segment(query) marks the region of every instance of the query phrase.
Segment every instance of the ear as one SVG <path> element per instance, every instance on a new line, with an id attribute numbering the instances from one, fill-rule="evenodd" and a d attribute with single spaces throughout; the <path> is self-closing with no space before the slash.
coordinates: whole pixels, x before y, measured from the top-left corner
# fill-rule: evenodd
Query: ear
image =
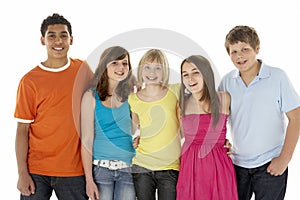
<path id="1" fill-rule="evenodd" d="M 70 45 L 74 44 L 73 43 L 73 36 L 71 36 L 70 39 Z"/>
<path id="2" fill-rule="evenodd" d="M 45 39 L 46 38 L 42 37 L 40 39 L 42 45 L 45 45 Z"/>
<path id="3" fill-rule="evenodd" d="M 260 49 L 260 45 L 258 45 L 255 50 L 256 54 L 258 54 Z"/>

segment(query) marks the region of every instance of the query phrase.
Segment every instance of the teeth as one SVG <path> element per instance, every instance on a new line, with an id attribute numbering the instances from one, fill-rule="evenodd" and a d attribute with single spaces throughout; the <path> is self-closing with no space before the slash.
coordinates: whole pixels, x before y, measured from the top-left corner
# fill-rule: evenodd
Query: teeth
<path id="1" fill-rule="evenodd" d="M 62 50 L 64 48 L 53 48 L 56 50 Z"/>

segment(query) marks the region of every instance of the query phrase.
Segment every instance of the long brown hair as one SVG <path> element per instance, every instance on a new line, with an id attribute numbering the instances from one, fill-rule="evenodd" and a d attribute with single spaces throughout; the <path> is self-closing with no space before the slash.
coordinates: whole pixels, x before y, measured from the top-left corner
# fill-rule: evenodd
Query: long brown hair
<path id="1" fill-rule="evenodd" d="M 219 120 L 219 108 L 220 104 L 217 91 L 216 92 L 215 84 L 214 75 L 210 62 L 204 57 L 200 55 L 193 55 L 183 60 L 181 64 L 181 75 L 182 73 L 182 68 L 184 63 L 187 62 L 194 64 L 198 69 L 201 73 L 203 77 L 203 84 L 202 95 L 199 101 L 203 101 L 208 103 L 210 112 L 213 116 L 214 121 L 213 122 L 214 126 L 216 125 Z M 182 79 L 182 75 L 181 78 L 181 85 L 179 101 L 181 109 L 182 115 L 183 117 L 185 114 L 185 103 L 188 98 L 192 95 L 191 93 L 187 93 L 186 90 L 187 90 L 183 83 Z"/>
<path id="2" fill-rule="evenodd" d="M 118 96 L 121 97 L 121 101 L 123 102 L 127 100 L 128 96 L 133 90 L 134 83 L 134 79 L 132 73 L 132 68 L 131 66 L 129 52 L 125 49 L 123 47 L 117 46 L 112 46 L 114 47 L 107 48 L 101 55 L 100 60 L 98 66 L 95 71 L 95 73 L 93 79 L 93 86 L 96 90 L 97 91 L 101 101 L 103 101 L 110 95 L 108 92 L 109 84 L 108 80 L 109 80 L 107 73 L 107 64 L 112 61 L 115 60 L 121 60 L 128 56 L 128 60 L 129 70 L 127 77 L 119 83 L 115 91 Z"/>

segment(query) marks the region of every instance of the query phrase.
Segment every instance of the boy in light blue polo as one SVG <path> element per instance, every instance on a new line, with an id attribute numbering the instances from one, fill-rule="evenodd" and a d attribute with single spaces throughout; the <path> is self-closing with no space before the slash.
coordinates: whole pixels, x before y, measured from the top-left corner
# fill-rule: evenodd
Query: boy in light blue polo
<path id="1" fill-rule="evenodd" d="M 289 80 L 286 74 L 283 70 L 269 66 L 255 57 L 259 53 L 260 43 L 259 38 L 256 32 L 252 27 L 244 26 L 236 26 L 226 35 L 225 46 L 227 51 L 233 63 L 237 69 L 230 72 L 223 77 L 219 86 L 219 90 L 229 92 L 231 96 L 231 113 L 229 119 L 233 143 L 232 156 L 236 171 L 239 199 L 246 200 L 250 200 L 253 193 L 255 194 L 255 199 L 273 200 L 274 199 L 284 199 L 287 182 L 287 169 L 298 140 L 300 128 L 300 99 Z"/>

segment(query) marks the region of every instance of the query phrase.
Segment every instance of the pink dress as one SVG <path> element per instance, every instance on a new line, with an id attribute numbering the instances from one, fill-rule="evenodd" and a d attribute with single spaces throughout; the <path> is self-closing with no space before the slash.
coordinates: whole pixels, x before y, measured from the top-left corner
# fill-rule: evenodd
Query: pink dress
<path id="1" fill-rule="evenodd" d="M 220 118 L 218 124 L 213 128 L 213 120 L 211 120 L 211 114 L 189 114 L 182 118 L 182 122 L 185 139 L 182 149 L 180 169 L 177 186 L 177 200 L 236 200 L 238 199 L 235 173 L 233 164 L 231 158 L 226 153 L 227 149 L 224 147 L 226 135 L 226 127 L 228 115 L 220 114 Z"/>

